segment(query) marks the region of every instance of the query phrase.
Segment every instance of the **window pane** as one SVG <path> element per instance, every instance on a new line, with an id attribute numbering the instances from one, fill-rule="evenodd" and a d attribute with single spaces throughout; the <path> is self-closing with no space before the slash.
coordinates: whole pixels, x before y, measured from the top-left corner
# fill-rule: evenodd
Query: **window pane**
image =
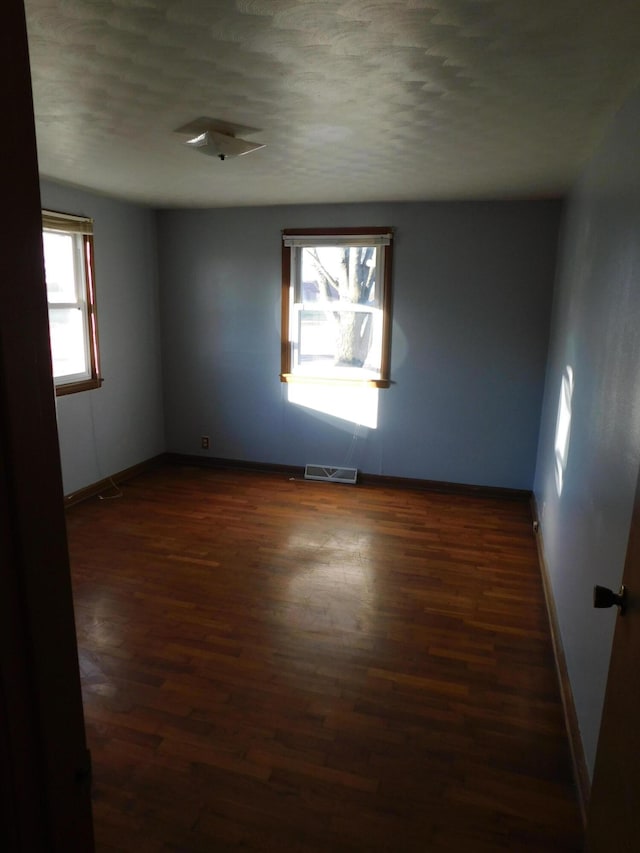
<path id="1" fill-rule="evenodd" d="M 323 363 L 332 365 L 334 361 L 334 352 L 336 339 L 334 325 L 325 312 L 304 310 L 300 312 L 299 353 L 298 363 L 303 364 L 315 363 L 319 364 Z"/>
<path id="2" fill-rule="evenodd" d="M 377 247 L 341 246 L 318 246 L 302 248 L 301 281 L 299 300 L 304 303 L 315 302 L 338 301 L 379 307 L 376 281 Z"/>
<path id="3" fill-rule="evenodd" d="M 300 310 L 299 315 L 299 329 L 298 364 L 302 369 L 307 368 L 312 371 L 324 367 L 354 368 L 370 370 L 376 373 L 380 370 L 381 338 L 381 313 L 374 310 L 342 310 L 324 311 Z"/>
<path id="4" fill-rule="evenodd" d="M 44 231 L 43 236 L 44 258 L 48 301 L 54 303 L 65 303 L 76 302 L 77 298 L 76 293 L 74 264 L 74 235 Z"/>
<path id="5" fill-rule="evenodd" d="M 54 377 L 84 374 L 88 373 L 88 367 L 85 354 L 84 318 L 83 312 L 79 309 L 73 308 L 51 308 L 49 312 L 50 335 Z"/>

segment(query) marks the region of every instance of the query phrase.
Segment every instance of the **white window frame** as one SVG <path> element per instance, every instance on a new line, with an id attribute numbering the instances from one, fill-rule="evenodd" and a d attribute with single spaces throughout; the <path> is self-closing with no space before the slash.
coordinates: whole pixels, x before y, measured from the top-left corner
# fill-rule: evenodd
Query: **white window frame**
<path id="1" fill-rule="evenodd" d="M 282 317 L 281 340 L 281 382 L 355 383 L 387 388 L 390 384 L 391 281 L 393 233 L 391 228 L 344 228 L 340 229 L 288 229 L 282 232 Z M 304 304 L 302 291 L 302 249 L 324 246 L 353 247 L 376 246 L 376 270 L 377 308 L 357 303 L 316 300 L 312 303 Z M 319 364 L 303 365 L 301 357 L 301 325 L 304 311 L 335 313 L 338 310 L 370 313 L 372 323 L 381 323 L 379 358 L 375 365 L 351 366 Z"/>
<path id="2" fill-rule="evenodd" d="M 93 257 L 93 222 L 90 218 L 46 210 L 42 210 L 43 237 L 46 232 L 71 236 L 73 243 L 73 288 L 75 299 L 67 302 L 47 301 L 50 321 L 56 311 L 75 309 L 81 312 L 83 333 L 84 361 L 86 368 L 83 372 L 54 376 L 55 389 L 58 396 L 101 387 L 102 381 L 100 376 L 96 297 L 95 292 L 95 279 Z"/>

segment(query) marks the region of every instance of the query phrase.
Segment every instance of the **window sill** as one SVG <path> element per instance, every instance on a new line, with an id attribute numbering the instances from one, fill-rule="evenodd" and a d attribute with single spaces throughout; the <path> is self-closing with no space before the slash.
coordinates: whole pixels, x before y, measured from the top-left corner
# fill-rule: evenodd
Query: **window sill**
<path id="1" fill-rule="evenodd" d="M 340 386 L 365 386 L 379 388 L 389 388 L 391 384 L 390 380 L 386 379 L 365 379 L 316 376 L 308 375 L 285 373 L 280 373 L 280 379 L 282 383 L 297 383 L 327 385 Z"/>
<path id="2" fill-rule="evenodd" d="M 100 388 L 103 383 L 103 379 L 99 377 L 89 379 L 65 384 L 56 385 L 55 390 L 56 397 L 63 396 L 89 390 Z"/>

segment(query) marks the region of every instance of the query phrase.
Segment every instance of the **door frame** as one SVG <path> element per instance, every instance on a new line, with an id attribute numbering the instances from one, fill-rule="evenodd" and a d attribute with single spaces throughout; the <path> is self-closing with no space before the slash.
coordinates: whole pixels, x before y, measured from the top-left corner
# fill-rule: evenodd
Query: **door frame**
<path id="1" fill-rule="evenodd" d="M 624 853 L 636 849 L 640 832 L 640 790 L 634 790 L 629 798 L 629 780 L 638 782 L 640 778 L 638 763 L 640 759 L 640 730 L 634 718 L 629 718 L 629 706 L 636 713 L 640 704 L 640 662 L 634 655 L 640 656 L 640 470 L 637 481 L 622 582 L 627 588 L 626 615 L 618 614 L 614 632 L 592 784 L 587 811 L 586 842 L 589 853 Z"/>
<path id="2" fill-rule="evenodd" d="M 0 585 L 0 780 L 3 786 L 0 840 L 15 853 L 54 851 L 61 853 L 90 853 L 94 850 L 89 775 L 68 557 L 43 268 L 39 182 L 27 38 L 23 0 L 7 0 L 3 12 L 0 59 L 8 120 L 0 137 L 0 162 L 4 164 L 4 207 L 0 283 Z"/>

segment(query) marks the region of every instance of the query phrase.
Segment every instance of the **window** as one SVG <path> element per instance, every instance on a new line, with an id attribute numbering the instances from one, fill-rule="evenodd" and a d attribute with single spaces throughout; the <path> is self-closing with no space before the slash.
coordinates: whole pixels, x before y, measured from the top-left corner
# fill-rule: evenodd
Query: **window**
<path id="1" fill-rule="evenodd" d="M 100 379 L 93 256 L 93 220 L 81 217 L 47 211 L 43 211 L 43 243 L 53 372 L 57 396 L 99 387 L 101 383 Z"/>
<path id="2" fill-rule="evenodd" d="M 364 382 L 377 387 L 388 387 L 390 383 L 390 361 L 392 232 L 390 228 L 323 230 L 287 230 L 283 232 L 282 285 L 282 355 L 281 380 L 285 382 Z"/>

